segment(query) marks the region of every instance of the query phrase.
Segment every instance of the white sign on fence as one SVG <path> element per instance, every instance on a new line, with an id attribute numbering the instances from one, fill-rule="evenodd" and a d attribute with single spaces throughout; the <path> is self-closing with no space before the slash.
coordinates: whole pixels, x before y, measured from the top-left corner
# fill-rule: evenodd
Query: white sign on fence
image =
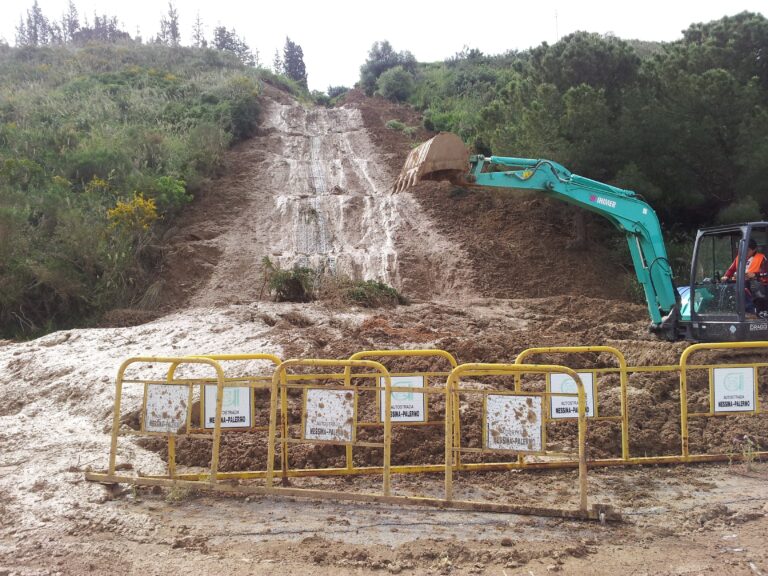
<path id="1" fill-rule="evenodd" d="M 345 443 L 353 441 L 354 404 L 354 390 L 329 390 L 317 388 L 312 388 L 305 391 L 305 408 L 304 439 L 309 440 L 330 441 L 334 442 Z"/>
<path id="2" fill-rule="evenodd" d="M 731 412 L 753 412 L 756 408 L 754 370 L 751 366 L 738 368 L 713 368 L 714 389 L 713 393 L 714 399 L 714 413 Z"/>
<path id="3" fill-rule="evenodd" d="M 425 397 L 423 393 L 408 391 L 392 391 L 391 396 L 391 422 L 422 422 L 426 421 Z M 424 376 L 392 376 L 391 381 L 391 387 L 424 388 Z M 384 388 L 387 380 L 382 376 L 379 383 L 382 388 L 380 395 L 380 416 L 381 422 L 385 421 L 385 402 L 386 394 Z"/>
<path id="4" fill-rule="evenodd" d="M 251 401 L 251 387 L 223 387 L 223 394 L 221 424 L 221 428 L 246 428 L 252 426 Z M 210 429 L 215 427 L 217 385 L 205 385 L 204 394 L 204 427 Z"/>
<path id="5" fill-rule="evenodd" d="M 486 396 L 485 419 L 485 448 L 495 450 L 506 450 L 518 452 L 542 452 L 543 423 L 542 414 L 542 398 L 538 396 L 512 395 L 496 395 L 490 394 Z"/>
<path id="6" fill-rule="evenodd" d="M 577 394 L 578 388 L 574 379 L 567 374 L 551 373 L 550 378 L 550 419 L 578 418 L 578 396 L 558 396 L 558 394 Z M 594 374 L 590 372 L 577 372 L 584 387 L 586 404 L 585 409 L 586 416 L 591 417 L 595 415 L 595 405 Z"/>
<path id="7" fill-rule="evenodd" d="M 147 384 L 144 420 L 144 430 L 150 432 L 173 433 L 178 431 L 181 427 L 186 425 L 190 390 L 188 386 L 159 384 Z"/>

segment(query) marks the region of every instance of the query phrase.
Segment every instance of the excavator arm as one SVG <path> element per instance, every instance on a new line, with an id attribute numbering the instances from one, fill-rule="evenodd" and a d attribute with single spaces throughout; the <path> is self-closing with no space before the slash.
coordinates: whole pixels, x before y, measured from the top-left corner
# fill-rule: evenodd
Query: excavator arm
<path id="1" fill-rule="evenodd" d="M 472 186 L 535 191 L 601 215 L 607 219 L 625 235 L 638 281 L 643 288 L 651 321 L 651 330 L 666 338 L 676 339 L 679 316 L 679 302 L 658 219 L 653 209 L 635 193 L 573 174 L 561 165 L 550 160 L 503 157 L 470 156 L 457 152 L 460 139 L 455 135 L 443 133 L 413 150 L 396 184 L 396 190 L 401 190 L 423 179 L 441 179 L 446 177 L 455 183 Z"/>

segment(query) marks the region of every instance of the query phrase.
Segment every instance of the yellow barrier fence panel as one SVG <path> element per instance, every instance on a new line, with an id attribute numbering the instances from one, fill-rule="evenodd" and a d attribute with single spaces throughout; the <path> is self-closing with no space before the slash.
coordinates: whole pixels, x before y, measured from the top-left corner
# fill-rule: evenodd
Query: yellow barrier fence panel
<path id="1" fill-rule="evenodd" d="M 201 358 L 139 357 L 129 359 L 123 362 L 118 371 L 114 404 L 114 411 L 108 470 L 106 477 L 116 478 L 116 463 L 118 439 L 121 434 L 120 425 L 122 396 L 124 383 L 138 383 L 144 386 L 144 393 L 140 421 L 140 434 L 153 435 L 166 435 L 169 439 L 169 477 L 173 478 L 175 471 L 173 452 L 175 448 L 175 438 L 180 428 L 184 427 L 185 434 L 190 432 L 190 422 L 192 391 L 192 383 L 169 380 L 161 381 L 126 381 L 125 373 L 129 366 L 140 363 L 177 365 L 185 363 L 207 365 L 215 369 L 217 386 L 216 401 L 216 418 L 213 434 L 213 443 L 210 469 L 209 482 L 215 483 L 219 460 L 219 446 L 221 435 L 221 416 L 224 386 L 224 374 L 219 364 L 213 360 Z M 92 478 L 100 481 L 104 478 Z"/>
<path id="2" fill-rule="evenodd" d="M 603 353 L 611 355 L 617 360 L 620 383 L 620 413 L 619 417 L 621 429 L 621 457 L 624 462 L 630 460 L 629 441 L 629 420 L 627 391 L 628 383 L 628 369 L 625 357 L 618 349 L 608 346 L 561 346 L 559 347 L 539 347 L 526 349 L 517 356 L 514 364 L 523 364 L 530 356 L 545 354 L 586 354 Z M 597 400 L 597 384 L 598 372 L 594 370 L 579 370 L 578 373 L 582 380 L 586 379 L 588 384 L 587 399 L 589 409 L 587 414 L 591 418 L 600 418 L 604 420 L 615 419 L 611 417 L 600 417 L 598 413 Z M 561 390 L 563 385 L 569 383 L 569 379 L 561 381 L 561 375 L 550 374 L 547 378 L 547 391 L 551 389 L 553 377 L 557 385 Z M 550 396 L 550 402 L 554 401 L 562 404 L 563 401 L 556 396 Z M 520 377 L 518 374 L 515 378 L 516 390 L 521 385 Z M 553 420 L 558 419 L 559 415 L 554 412 L 549 418 Z M 523 462 L 523 457 L 521 457 L 521 465 Z"/>
<path id="3" fill-rule="evenodd" d="M 285 446 L 283 462 L 288 462 L 288 444 L 300 443 L 307 444 L 332 444 L 344 446 L 348 456 L 346 473 L 353 474 L 358 472 L 352 464 L 351 451 L 354 446 L 383 449 L 382 482 L 382 494 L 389 497 L 391 488 L 390 473 L 391 449 L 391 380 L 389 372 L 380 363 L 368 360 L 329 360 L 317 359 L 283 361 L 276 369 L 272 381 L 270 404 L 270 420 L 266 482 L 266 489 L 284 491 L 289 489 L 274 487 L 274 456 L 278 442 Z M 377 392 L 380 377 L 384 381 L 385 399 L 385 413 L 383 442 L 358 441 L 357 436 L 357 398 L 361 390 Z M 280 399 L 286 397 L 288 388 L 301 390 L 303 406 L 301 424 L 301 438 L 289 438 L 287 432 L 277 439 L 277 406 Z M 326 368 L 336 367 L 371 370 L 377 384 L 373 386 L 362 386 L 353 384 L 350 370 L 342 374 L 332 373 L 316 373 L 293 376 L 288 374 L 288 369 L 295 367 Z M 329 491 L 308 491 L 304 489 L 290 489 L 298 493 L 330 494 Z M 341 381 L 341 384 L 327 385 L 329 381 Z"/>
<path id="4" fill-rule="evenodd" d="M 721 454 L 691 454 L 689 443 L 689 426 L 691 418 L 715 418 L 741 416 L 759 416 L 767 413 L 761 409 L 759 379 L 759 369 L 766 366 L 766 362 L 737 362 L 699 365 L 694 366 L 689 363 L 689 358 L 695 353 L 705 351 L 742 351 L 768 348 L 768 342 L 755 342 L 709 343 L 694 344 L 685 349 L 680 358 L 680 405 L 681 427 L 681 452 L 683 461 L 693 461 L 714 456 L 725 456 Z M 689 380 L 691 370 L 707 369 L 708 410 L 689 413 Z M 760 450 L 750 442 L 748 446 L 741 447 L 742 451 L 750 453 L 737 455 L 729 454 L 728 457 L 752 457 L 765 456 L 768 452 Z"/>
<path id="5" fill-rule="evenodd" d="M 269 431 L 269 402 L 264 400 L 263 424 L 259 422 L 259 410 L 262 404 L 257 401 L 257 392 L 263 390 L 269 396 L 273 371 L 282 361 L 277 355 L 265 353 L 253 353 L 251 354 L 211 354 L 190 356 L 197 358 L 207 358 L 215 361 L 224 366 L 232 363 L 269 362 L 273 367 L 268 374 L 251 374 L 235 377 L 226 377 L 222 410 L 222 423 L 223 433 Z M 215 379 L 203 379 L 197 378 L 193 380 L 200 385 L 199 426 L 193 431 L 200 434 L 212 433 L 215 425 L 216 394 L 217 388 Z M 245 478 L 260 474 L 250 470 L 219 473 L 219 478 Z M 169 467 L 173 467 L 175 477 L 175 437 L 171 436 L 168 440 L 169 458 Z M 177 380 L 176 370 L 182 361 L 169 365 L 167 376 L 168 381 Z M 193 480 L 204 476 L 204 474 L 182 474 L 177 477 Z"/>
<path id="6" fill-rule="evenodd" d="M 587 507 L 586 412 L 586 395 L 583 383 L 577 372 L 564 366 L 520 364 L 477 364 L 462 364 L 452 370 L 447 382 L 448 393 L 446 397 L 445 444 L 445 501 L 453 501 L 453 476 L 458 456 L 463 452 L 493 453 L 498 452 L 517 455 L 547 455 L 544 421 L 549 392 L 524 392 L 516 381 L 514 392 L 505 389 L 485 388 L 470 388 L 461 385 L 461 379 L 494 376 L 508 376 L 517 377 L 524 374 L 566 374 L 576 383 L 578 434 L 579 513 L 586 517 L 588 513 Z M 482 443 L 481 448 L 467 448 L 456 442 L 456 436 L 451 433 L 458 422 L 454 422 L 455 409 L 460 399 L 460 395 L 479 394 L 483 396 Z M 565 398 L 574 395 L 562 393 Z"/>
<path id="7" fill-rule="evenodd" d="M 444 383 L 451 369 L 455 368 L 458 364 L 452 354 L 440 349 L 393 349 L 389 350 L 370 350 L 358 352 L 350 356 L 349 360 L 376 359 L 389 369 L 392 384 L 391 421 L 393 426 L 422 428 L 443 424 L 442 420 L 437 420 L 431 415 L 430 402 L 435 396 L 444 398 L 445 392 Z M 400 360 L 409 359 L 442 360 L 446 367 L 445 371 L 435 371 L 432 367 L 428 370 L 410 370 L 403 372 L 393 371 L 387 364 L 389 359 Z M 380 390 L 375 399 L 376 407 L 373 421 L 363 421 L 358 424 L 364 427 L 382 427 L 384 420 L 384 381 L 380 378 L 379 384 Z M 404 466 L 409 471 L 423 471 L 434 470 L 434 465 L 430 466 L 416 463 L 411 463 Z M 344 370 L 347 377 L 356 377 L 349 367 Z M 440 386 L 434 386 L 429 383 L 439 379 Z M 350 468 L 351 453 L 347 453 L 347 461 Z"/>

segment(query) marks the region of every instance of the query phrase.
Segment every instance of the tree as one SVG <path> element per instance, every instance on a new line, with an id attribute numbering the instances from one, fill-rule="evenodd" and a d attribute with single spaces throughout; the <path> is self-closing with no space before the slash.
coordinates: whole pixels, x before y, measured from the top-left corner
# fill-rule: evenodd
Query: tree
<path id="1" fill-rule="evenodd" d="M 287 36 L 283 52 L 283 66 L 285 75 L 289 78 L 297 82 L 306 89 L 307 87 L 307 77 L 306 68 L 303 59 L 303 51 L 301 46 L 291 41 Z"/>
<path id="2" fill-rule="evenodd" d="M 84 45 L 90 43 L 113 43 L 125 40 L 130 40 L 130 35 L 126 32 L 120 29 L 118 21 L 116 16 L 109 17 L 105 15 L 100 16 L 94 13 L 94 19 L 92 27 L 89 25 L 87 17 L 84 25 L 75 32 L 72 39 L 73 44 Z"/>
<path id="3" fill-rule="evenodd" d="M 367 61 L 361 66 L 361 72 L 360 83 L 368 95 L 372 95 L 376 88 L 376 83 L 381 74 L 390 69 L 399 65 L 405 70 L 413 74 L 415 73 L 416 65 L 415 57 L 408 51 L 398 53 L 394 51 L 390 43 L 386 40 L 382 42 L 375 42 L 369 52 Z"/>
<path id="4" fill-rule="evenodd" d="M 345 86 L 329 86 L 326 92 L 329 98 L 332 99 L 337 97 L 349 91 L 349 88 Z"/>
<path id="5" fill-rule="evenodd" d="M 700 73 L 708 69 L 721 68 L 728 70 L 741 82 L 746 82 L 753 77 L 758 77 L 764 90 L 768 90 L 768 19 L 762 15 L 744 11 L 739 14 L 703 24 L 694 24 L 684 31 L 680 47 L 684 49 L 685 58 L 681 58 L 677 63 L 689 71 Z"/>
<path id="6" fill-rule="evenodd" d="M 162 16 L 160 24 L 161 29 L 156 40 L 160 43 L 172 46 L 180 46 L 180 31 L 178 13 L 173 3 L 169 1 L 167 14 Z"/>
<path id="7" fill-rule="evenodd" d="M 16 27 L 15 41 L 16 45 L 20 47 L 28 45 L 28 37 L 26 25 L 23 18 L 24 17 L 20 17 L 19 23 Z"/>
<path id="8" fill-rule="evenodd" d="M 16 30 L 16 44 L 19 46 L 40 46 L 49 44 L 51 40 L 51 26 L 49 21 L 44 15 L 37 1 L 35 1 L 31 9 L 26 11 L 26 19 L 22 18 Z"/>
<path id="9" fill-rule="evenodd" d="M 641 61 L 630 46 L 624 41 L 614 37 L 584 32 L 576 32 L 565 37 L 551 47 L 545 43 L 531 52 L 535 75 L 540 81 L 554 84 L 562 94 L 570 88 L 582 84 L 604 89 L 609 103 L 614 104 L 618 101 L 621 90 L 636 81 Z"/>
<path id="10" fill-rule="evenodd" d="M 73 2 L 70 0 L 67 11 L 62 18 L 61 24 L 62 38 L 64 43 L 72 43 L 76 34 L 80 28 L 79 18 L 77 9 Z"/>
<path id="11" fill-rule="evenodd" d="M 283 62 L 280 56 L 279 50 L 275 48 L 275 52 L 273 60 L 273 71 L 277 74 L 282 74 L 284 69 L 283 66 Z"/>
<path id="12" fill-rule="evenodd" d="M 214 37 L 213 44 L 216 49 L 229 52 L 235 54 L 242 63 L 249 66 L 256 66 L 256 60 L 251 52 L 249 47 L 245 41 L 238 36 L 234 28 L 228 31 L 224 26 L 219 26 L 214 29 Z"/>
<path id="13" fill-rule="evenodd" d="M 398 65 L 382 73 L 377 80 L 377 90 L 383 97 L 396 102 L 402 102 L 408 99 L 414 91 L 414 79 L 412 74 L 404 69 L 402 66 Z"/>
<path id="14" fill-rule="evenodd" d="M 195 47 L 199 48 L 203 48 L 207 47 L 207 40 L 205 39 L 202 21 L 201 20 L 199 10 L 198 12 L 193 27 L 193 43 Z"/>

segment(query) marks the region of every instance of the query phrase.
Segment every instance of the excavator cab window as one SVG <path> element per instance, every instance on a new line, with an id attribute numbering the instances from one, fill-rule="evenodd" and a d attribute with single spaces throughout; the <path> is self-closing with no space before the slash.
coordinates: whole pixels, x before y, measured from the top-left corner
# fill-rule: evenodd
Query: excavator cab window
<path id="1" fill-rule="evenodd" d="M 703 318 L 729 320 L 735 319 L 739 312 L 739 300 L 735 275 L 733 281 L 724 281 L 723 277 L 738 253 L 743 234 L 741 230 L 732 230 L 727 232 L 706 234 L 699 238 L 693 275 L 693 312 Z"/>

